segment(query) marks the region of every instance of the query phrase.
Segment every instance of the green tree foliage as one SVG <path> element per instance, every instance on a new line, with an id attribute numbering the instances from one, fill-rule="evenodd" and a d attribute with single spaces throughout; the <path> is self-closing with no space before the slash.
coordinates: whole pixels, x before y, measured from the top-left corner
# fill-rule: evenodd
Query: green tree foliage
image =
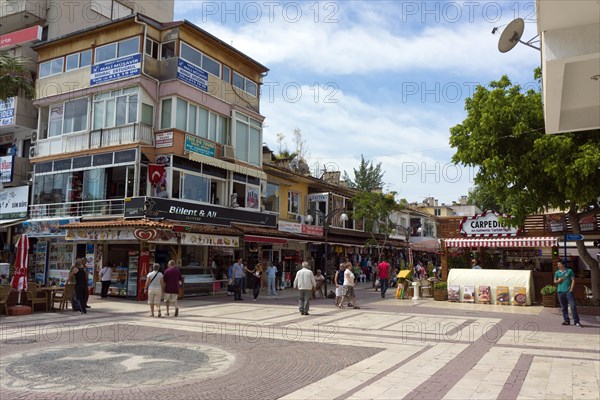
<path id="1" fill-rule="evenodd" d="M 484 211 L 489 210 L 499 210 L 500 208 L 494 197 L 490 193 L 483 189 L 479 186 L 475 186 L 474 188 L 469 191 L 468 198 L 468 203 L 476 206 L 480 209 Z"/>
<path id="2" fill-rule="evenodd" d="M 353 218 L 364 222 L 365 232 L 368 232 L 371 236 L 367 243 L 369 245 L 377 246 L 378 254 L 385 247 L 385 243 L 395 226 L 390 218 L 393 213 L 400 210 L 403 207 L 395 200 L 396 192 L 385 194 L 376 192 L 360 191 L 352 198 L 352 203 L 354 207 Z M 382 235 L 384 239 L 382 242 L 377 239 Z"/>
<path id="3" fill-rule="evenodd" d="M 5 101 L 9 98 L 18 95 L 20 91 L 28 98 L 33 98 L 35 91 L 34 83 L 30 72 L 26 66 L 26 60 L 20 58 L 16 58 L 6 51 L 0 51 L 0 101 Z"/>
<path id="4" fill-rule="evenodd" d="M 349 181 L 351 187 L 360 191 L 369 192 L 376 190 L 381 190 L 383 186 L 383 179 L 384 173 L 381 168 L 381 162 L 374 166 L 371 161 L 365 161 L 363 154 L 361 156 L 361 163 L 358 170 L 354 168 L 354 180 Z M 348 174 L 344 173 L 344 177 L 348 178 Z"/>
<path id="5" fill-rule="evenodd" d="M 513 223 L 522 225 L 527 215 L 553 208 L 562 210 L 568 213 L 575 233 L 581 233 L 577 214 L 589 210 L 590 205 L 596 204 L 600 195 L 600 131 L 580 132 L 557 135 L 546 135 L 544 129 L 543 105 L 540 92 L 532 89 L 525 91 L 518 85 L 512 83 L 506 75 L 499 80 L 491 82 L 488 87 L 478 86 L 472 98 L 466 99 L 465 106 L 468 115 L 463 122 L 450 129 L 450 143 L 456 150 L 452 160 L 458 164 L 479 167 L 475 179 L 477 197 L 498 205 L 498 211 L 509 213 L 514 217 Z M 589 255 L 582 242 L 577 242 L 579 254 L 592 270 L 594 297 L 598 296 L 600 285 L 600 274 L 598 262 Z"/>

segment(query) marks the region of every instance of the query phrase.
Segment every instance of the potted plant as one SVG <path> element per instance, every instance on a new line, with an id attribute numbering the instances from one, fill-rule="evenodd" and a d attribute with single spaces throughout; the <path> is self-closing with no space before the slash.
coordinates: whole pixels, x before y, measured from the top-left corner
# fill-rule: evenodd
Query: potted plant
<path id="1" fill-rule="evenodd" d="M 546 285 L 541 289 L 542 299 L 543 299 L 542 303 L 544 307 L 556 307 L 557 301 L 557 290 L 555 286 L 551 285 Z"/>
<path id="2" fill-rule="evenodd" d="M 447 282 L 443 281 L 439 281 L 441 282 L 436 282 L 434 285 L 434 300 L 439 301 L 448 301 Z"/>

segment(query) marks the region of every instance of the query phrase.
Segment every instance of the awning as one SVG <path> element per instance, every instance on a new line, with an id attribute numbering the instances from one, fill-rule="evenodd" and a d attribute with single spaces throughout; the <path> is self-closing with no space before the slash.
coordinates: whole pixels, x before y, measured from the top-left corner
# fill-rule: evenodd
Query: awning
<path id="1" fill-rule="evenodd" d="M 280 244 L 284 244 L 288 243 L 288 240 L 283 238 L 270 237 L 266 236 L 244 235 L 244 239 L 246 242 L 267 243 Z"/>
<path id="2" fill-rule="evenodd" d="M 493 248 L 514 247 L 518 248 L 545 247 L 550 247 L 555 246 L 559 243 L 555 237 L 520 237 L 516 238 L 504 237 L 499 238 L 471 238 L 449 239 L 445 239 L 445 243 L 446 247 L 482 247 Z"/>
<path id="3" fill-rule="evenodd" d="M 21 223 L 26 220 L 26 218 L 23 218 L 19 219 L 14 219 L 0 220 L 0 228 L 7 228 L 12 226 L 17 225 Z"/>
<path id="4" fill-rule="evenodd" d="M 189 158 L 190 160 L 206 164 L 241 174 L 252 176 L 266 181 L 268 176 L 262 171 L 236 164 L 235 164 L 221 160 L 215 158 L 192 152 L 189 152 Z"/>

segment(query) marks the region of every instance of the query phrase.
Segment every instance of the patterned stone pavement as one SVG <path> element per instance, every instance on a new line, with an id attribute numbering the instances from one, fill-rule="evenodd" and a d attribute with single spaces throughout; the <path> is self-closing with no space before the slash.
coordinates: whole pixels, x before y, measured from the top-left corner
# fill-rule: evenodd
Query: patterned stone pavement
<path id="1" fill-rule="evenodd" d="M 331 300 L 312 301 L 309 317 L 299 314 L 294 293 L 288 289 L 276 297 L 261 296 L 256 303 L 248 296 L 240 303 L 224 295 L 182 300 L 180 317 L 148 318 L 148 306 L 140 302 L 116 299 L 101 300 L 92 295 L 90 312 L 83 316 L 70 312 L 37 313 L 18 317 L 0 317 L 0 399 L 11 399 L 260 399 L 600 399 L 600 319 L 596 316 L 582 315 L 583 328 L 561 325 L 562 319 L 558 309 L 449 303 L 445 302 L 385 299 L 366 286 L 356 290 L 361 309 L 337 309 Z"/>

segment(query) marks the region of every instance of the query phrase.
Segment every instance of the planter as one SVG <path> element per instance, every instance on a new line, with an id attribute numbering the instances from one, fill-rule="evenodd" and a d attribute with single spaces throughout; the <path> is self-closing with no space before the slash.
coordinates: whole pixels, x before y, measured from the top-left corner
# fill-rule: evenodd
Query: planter
<path id="1" fill-rule="evenodd" d="M 557 307 L 558 300 L 556 294 L 551 294 L 547 295 L 543 295 L 542 298 L 542 305 L 545 307 L 550 307 L 552 308 Z"/>
<path id="2" fill-rule="evenodd" d="M 448 299 L 448 294 L 447 289 L 435 289 L 434 287 L 434 300 L 439 301 L 447 301 Z"/>

